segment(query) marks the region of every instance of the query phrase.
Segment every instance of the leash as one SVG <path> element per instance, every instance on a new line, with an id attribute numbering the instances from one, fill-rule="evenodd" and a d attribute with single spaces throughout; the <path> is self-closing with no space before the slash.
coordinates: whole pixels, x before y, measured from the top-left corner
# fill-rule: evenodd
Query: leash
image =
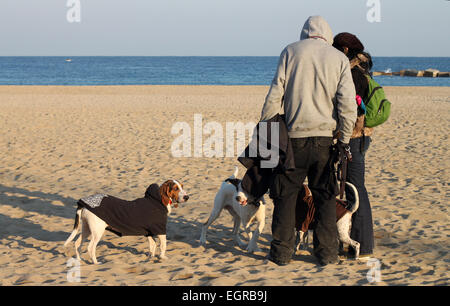
<path id="1" fill-rule="evenodd" d="M 338 177 L 340 181 L 340 187 L 339 196 L 342 201 L 344 195 L 345 189 L 345 185 L 346 181 L 347 173 L 348 162 L 352 160 L 352 155 L 350 151 L 350 147 L 348 146 L 349 145 L 345 146 L 343 151 L 339 151 L 339 156 L 338 173 Z"/>

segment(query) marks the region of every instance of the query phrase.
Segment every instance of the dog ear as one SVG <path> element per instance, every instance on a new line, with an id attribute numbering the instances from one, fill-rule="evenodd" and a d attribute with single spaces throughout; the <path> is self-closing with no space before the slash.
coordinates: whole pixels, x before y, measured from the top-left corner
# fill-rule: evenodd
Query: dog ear
<path id="1" fill-rule="evenodd" d="M 160 194 L 162 201 L 162 203 L 166 206 L 170 204 L 171 204 L 170 193 L 171 192 L 170 187 L 170 181 L 167 181 L 163 183 L 160 188 Z"/>
<path id="2" fill-rule="evenodd" d="M 238 186 L 241 181 L 240 179 L 231 179 L 229 178 L 225 180 L 225 181 L 230 183 L 236 187 L 237 189 L 238 187 Z"/>

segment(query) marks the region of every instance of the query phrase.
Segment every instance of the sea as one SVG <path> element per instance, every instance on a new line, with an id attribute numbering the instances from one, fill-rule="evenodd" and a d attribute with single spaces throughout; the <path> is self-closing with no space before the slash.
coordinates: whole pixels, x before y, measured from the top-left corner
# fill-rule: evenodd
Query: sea
<path id="1" fill-rule="evenodd" d="M 119 57 L 111 56 L 34 57 L 0 57 L 0 85 L 81 85 L 85 86 L 112 85 L 269 85 L 273 78 L 278 61 L 278 57 L 274 56 L 261 57 L 243 56 L 152 56 L 148 57 L 130 56 Z M 404 69 L 424 70 L 430 68 L 442 71 L 450 71 L 450 57 L 373 57 L 374 66 L 373 71 L 395 72 Z M 383 86 L 450 86 L 450 78 L 436 78 L 389 76 L 378 76 L 374 78 Z"/>

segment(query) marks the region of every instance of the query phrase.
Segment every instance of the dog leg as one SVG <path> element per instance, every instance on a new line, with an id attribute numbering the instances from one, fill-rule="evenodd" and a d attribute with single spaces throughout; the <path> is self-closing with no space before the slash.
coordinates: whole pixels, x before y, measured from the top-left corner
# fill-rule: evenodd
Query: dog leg
<path id="1" fill-rule="evenodd" d="M 74 226 L 73 230 L 71 234 L 65 242 L 64 245 L 64 247 L 74 239 L 80 229 L 80 225 L 82 208 L 79 206 L 76 211 Z"/>
<path id="2" fill-rule="evenodd" d="M 264 207 L 260 207 L 253 218 L 250 218 L 246 224 L 244 226 L 247 233 L 249 237 L 249 241 L 248 245 L 246 249 L 249 253 L 252 253 L 256 251 L 261 251 L 260 247 L 259 249 L 257 245 L 257 244 L 259 237 L 263 230 L 265 225 L 265 214 Z M 250 230 L 250 224 L 257 222 L 257 226 L 253 233 Z"/>
<path id="3" fill-rule="evenodd" d="M 235 241 L 239 246 L 239 247 L 244 248 L 248 245 L 247 244 L 241 240 L 240 235 L 240 230 L 239 232 L 241 221 L 241 220 L 239 216 L 236 216 L 234 219 L 234 224 L 233 233 Z"/>
<path id="4" fill-rule="evenodd" d="M 256 252 L 260 252 L 262 251 L 258 246 L 257 244 L 259 237 L 263 230 L 265 225 L 265 219 L 258 219 L 257 222 L 258 222 L 258 226 L 257 227 L 253 233 L 249 232 L 249 237 L 251 237 L 249 243 L 247 247 L 247 251 L 250 253 Z M 250 228 L 248 227 L 247 229 L 249 230 Z"/>
<path id="5" fill-rule="evenodd" d="M 235 215 L 237 216 L 233 216 L 233 221 L 234 223 L 232 233 L 234 235 L 239 234 L 240 225 L 241 221 L 239 216 Z"/>
<path id="6" fill-rule="evenodd" d="M 98 243 L 101 239 L 107 226 L 107 224 L 102 220 L 96 216 L 92 213 L 89 212 L 89 214 L 87 214 L 86 220 L 91 232 L 91 240 L 88 246 L 88 252 L 90 257 L 94 264 L 101 264 L 97 261 L 96 256 L 96 248 Z"/>
<path id="7" fill-rule="evenodd" d="M 253 234 L 249 231 L 250 236 L 252 237 L 249 242 L 247 246 L 246 251 L 250 253 L 256 252 L 260 252 L 261 250 L 257 245 L 257 241 L 259 237 L 260 231 L 259 226 L 257 227 L 253 233 Z"/>
<path id="8" fill-rule="evenodd" d="M 77 234 L 79 229 L 77 228 L 73 230 L 73 231 L 67 240 L 65 241 L 64 246 L 64 247 L 68 246 L 66 245 L 71 242 Z"/>
<path id="9" fill-rule="evenodd" d="M 354 248 L 355 252 L 355 259 L 357 260 L 359 259 L 360 249 L 360 243 L 356 241 L 351 239 L 351 243 L 350 245 Z"/>
<path id="10" fill-rule="evenodd" d="M 245 248 L 246 244 L 241 240 L 240 235 L 240 231 L 239 233 L 241 222 L 241 218 L 234 210 L 231 206 L 226 206 L 225 209 L 227 209 L 227 210 L 233 218 L 233 222 L 234 222 L 232 233 L 234 236 L 235 241 L 241 248 Z"/>
<path id="11" fill-rule="evenodd" d="M 348 234 L 343 236 L 339 235 L 339 239 L 340 241 L 349 245 L 355 250 L 355 258 L 356 260 L 359 259 L 360 247 L 360 243 L 350 238 L 350 237 Z"/>
<path id="12" fill-rule="evenodd" d="M 258 252 L 262 251 L 257 245 L 259 237 L 263 231 L 265 226 L 265 220 L 266 216 L 265 209 L 265 203 L 264 198 L 261 198 L 261 205 L 258 210 L 255 217 L 256 217 L 256 221 L 258 222 L 258 226 L 253 235 L 251 242 L 253 241 L 253 245 L 254 245 L 253 251 L 258 251 Z M 252 249 L 249 250 L 252 251 Z"/>
<path id="13" fill-rule="evenodd" d="M 101 264 L 101 263 L 97 261 L 96 254 L 96 248 L 99 241 L 100 241 L 105 229 L 104 227 L 102 231 L 102 229 L 100 229 L 97 231 L 93 231 L 91 240 L 88 246 L 88 252 L 94 264 Z"/>
<path id="14" fill-rule="evenodd" d="M 244 230 L 246 231 L 249 241 L 251 241 L 253 236 L 253 232 L 249 229 L 251 228 L 249 227 Z"/>
<path id="15" fill-rule="evenodd" d="M 305 249 L 309 249 L 308 248 L 312 242 L 313 232 L 313 230 L 308 230 L 305 234 L 305 235 L 304 241 Z"/>
<path id="16" fill-rule="evenodd" d="M 307 238 L 308 234 L 300 230 L 297 233 L 297 242 L 295 250 L 298 251 L 302 249 L 304 249 L 304 245 L 305 235 L 305 233 Z"/>
<path id="17" fill-rule="evenodd" d="M 250 252 L 251 254 L 253 251 L 253 242 L 252 238 L 254 238 L 250 227 L 252 223 L 249 219 L 249 221 L 245 223 L 243 223 L 244 229 L 248 237 L 248 244 L 245 246 L 240 246 L 246 249 L 246 251 Z M 256 232 L 256 229 L 255 230 Z"/>
<path id="18" fill-rule="evenodd" d="M 350 238 L 351 220 L 352 215 L 350 214 L 346 214 L 337 222 L 338 236 L 339 240 L 343 243 L 345 243 L 353 247 L 355 251 L 355 259 L 359 259 L 360 247 L 360 243 Z"/>
<path id="19" fill-rule="evenodd" d="M 88 224 L 85 222 L 83 222 L 82 225 L 82 230 L 81 234 L 78 238 L 75 243 L 75 251 L 77 260 L 82 260 L 80 259 L 79 248 L 80 248 L 82 243 L 85 239 L 89 238 L 90 234 L 90 230 Z"/>
<path id="20" fill-rule="evenodd" d="M 307 250 L 309 246 L 310 242 L 310 236 L 311 234 L 309 230 L 307 232 L 299 231 L 298 230 L 298 235 L 297 237 L 298 243 L 296 247 L 296 251 L 303 250 Z"/>
<path id="21" fill-rule="evenodd" d="M 219 217 L 222 209 L 217 209 L 216 205 L 215 205 L 211 214 L 206 223 L 203 224 L 200 239 L 200 244 L 204 246 L 206 245 L 206 236 L 208 227 Z"/>
<path id="22" fill-rule="evenodd" d="M 166 239 L 166 235 L 159 235 L 157 236 L 160 241 L 160 247 L 161 251 L 160 255 L 160 259 L 167 259 L 167 257 L 165 256 L 167 240 Z"/>
<path id="23" fill-rule="evenodd" d="M 98 243 L 94 237 L 97 237 L 93 234 L 91 239 L 88 245 L 88 253 L 93 263 L 93 264 L 98 265 L 99 263 L 96 258 L 95 249 Z"/>
<path id="24" fill-rule="evenodd" d="M 155 256 L 156 248 L 156 243 L 152 237 L 153 236 L 148 236 L 149 247 L 150 249 L 149 258 L 151 258 Z"/>

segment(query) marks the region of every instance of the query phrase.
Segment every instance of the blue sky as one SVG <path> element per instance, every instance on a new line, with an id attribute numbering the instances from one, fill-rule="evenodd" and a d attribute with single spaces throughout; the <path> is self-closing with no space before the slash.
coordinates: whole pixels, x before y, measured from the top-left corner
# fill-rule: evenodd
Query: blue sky
<path id="1" fill-rule="evenodd" d="M 368 23 L 366 15 L 370 8 L 366 5 L 367 0 L 175 0 L 81 0 L 81 23 L 69 23 L 66 16 L 68 9 L 66 0 L 0 0 L 0 56 L 29 55 L 59 55 L 63 56 L 90 55 L 111 55 L 176 56 L 192 55 L 205 56 L 277 56 L 286 45 L 299 39 L 300 30 L 309 15 L 322 15 L 330 24 L 334 34 L 345 31 L 358 35 L 368 50 L 375 56 L 450 56 L 450 1 L 440 0 L 381 0 L 381 22 Z"/>

